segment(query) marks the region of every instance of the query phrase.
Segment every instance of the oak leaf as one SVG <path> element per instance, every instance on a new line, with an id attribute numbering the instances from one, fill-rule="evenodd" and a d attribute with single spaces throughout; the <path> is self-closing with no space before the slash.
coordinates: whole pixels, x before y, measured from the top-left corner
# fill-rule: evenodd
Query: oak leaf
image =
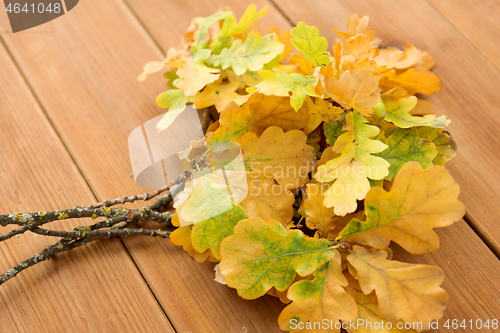
<path id="1" fill-rule="evenodd" d="M 291 31 L 292 38 L 291 42 L 296 49 L 304 54 L 305 57 L 319 66 L 322 65 L 326 65 L 330 60 L 329 56 L 325 54 L 328 48 L 328 43 L 325 37 L 320 37 L 318 28 L 313 26 L 309 26 L 303 22 L 299 22 Z"/>
<path id="2" fill-rule="evenodd" d="M 335 323 L 341 320 L 348 322 L 356 320 L 357 316 L 357 309 L 355 301 L 352 296 L 347 293 L 344 288 L 348 283 L 342 272 L 341 263 L 341 256 L 339 252 L 334 252 L 333 258 L 321 267 L 316 270 L 314 280 L 304 280 L 294 283 L 289 289 L 287 296 L 293 302 L 282 311 L 278 319 L 281 330 L 291 330 L 290 324 L 293 318 L 297 322 L 305 323 L 309 322 L 313 323 L 326 321 Z M 309 332 L 313 333 L 328 332 L 340 332 L 340 329 L 335 329 L 335 325 L 328 325 L 333 327 L 334 330 L 315 327 L 311 325 L 313 329 L 298 330 L 293 330 L 293 332 Z"/>
<path id="3" fill-rule="evenodd" d="M 187 97 L 196 95 L 198 91 L 205 87 L 206 84 L 214 82 L 219 78 L 220 74 L 214 74 L 220 72 L 220 69 L 208 67 L 203 62 L 210 57 L 211 51 L 208 49 L 200 49 L 185 60 L 187 61 L 178 69 L 176 74 L 179 76 L 180 80 L 177 84 L 177 88 L 181 89 Z"/>
<path id="4" fill-rule="evenodd" d="M 208 139 L 208 143 L 225 142 L 232 142 L 237 143 L 241 137 L 247 133 L 252 132 L 259 136 L 270 126 L 279 126 L 285 131 L 304 128 L 307 124 L 309 120 L 309 115 L 306 108 L 301 108 L 297 112 L 291 107 L 289 97 L 266 96 L 257 92 L 253 92 L 244 106 L 240 108 L 236 103 L 232 102 L 227 103 L 220 114 L 220 126 Z"/>
<path id="5" fill-rule="evenodd" d="M 294 54 L 290 59 L 290 64 L 296 65 L 295 66 L 294 72 L 296 72 L 307 76 L 308 75 L 312 75 L 314 72 L 315 67 L 316 69 L 316 64 L 305 57 L 303 53 L 298 53 L 300 54 Z"/>
<path id="6" fill-rule="evenodd" d="M 307 97 L 305 101 L 307 106 L 310 117 L 309 122 L 306 127 L 302 129 L 305 133 L 310 133 L 316 129 L 324 120 L 325 123 L 333 122 L 341 119 L 344 112 L 342 108 L 333 105 L 328 101 L 321 98 L 315 98 L 314 101 L 311 98 Z"/>
<path id="7" fill-rule="evenodd" d="M 179 216 L 179 212 L 177 210 L 172 217 L 172 224 L 177 227 L 172 233 L 169 238 L 171 242 L 176 245 L 182 246 L 184 251 L 191 255 L 195 261 L 200 263 L 210 258 L 216 259 L 212 255 L 211 251 L 207 250 L 202 253 L 200 253 L 194 249 L 191 238 L 192 228 L 191 224 L 184 227 L 180 226 Z"/>
<path id="8" fill-rule="evenodd" d="M 444 279 L 444 273 L 439 267 L 427 265 L 415 265 L 386 259 L 387 255 L 385 251 L 370 252 L 361 246 L 354 246 L 347 260 L 356 269 L 358 281 L 363 292 L 369 295 L 373 290 L 377 294 L 379 311 L 391 321 L 420 322 L 424 324 L 431 320 L 441 318 L 449 298 L 448 294 L 440 286 Z"/>
<path id="9" fill-rule="evenodd" d="M 236 18 L 232 15 L 229 16 L 225 19 L 220 31 L 220 36 L 231 36 L 243 33 L 252 23 L 261 17 L 265 15 L 268 11 L 268 6 L 266 6 L 257 13 L 255 4 L 250 4 L 247 8 L 245 12 L 242 16 L 238 22 L 236 22 Z"/>
<path id="10" fill-rule="evenodd" d="M 355 299 L 358 310 L 358 319 L 363 320 L 363 325 L 357 325 L 346 330 L 350 333 L 370 333 L 374 332 L 373 327 L 381 327 L 375 331 L 378 333 L 415 333 L 415 331 L 411 329 L 398 329 L 397 326 L 404 327 L 405 322 L 392 322 L 392 328 L 387 328 L 389 320 L 383 316 L 378 307 L 378 302 L 374 291 L 366 296 L 361 289 L 358 282 L 354 279 L 350 277 L 349 280 L 349 286 L 346 287 L 346 292 L 350 294 Z M 417 325 L 420 323 L 408 323 L 411 325 Z M 353 267 L 350 264 L 349 267 Z M 423 324 L 422 327 L 426 327 Z"/>
<path id="11" fill-rule="evenodd" d="M 460 191 L 458 185 L 444 167 L 438 166 L 433 166 L 425 170 L 416 162 L 408 162 L 400 170 L 394 179 L 390 191 L 386 191 L 380 187 L 372 187 L 365 198 L 366 216 L 366 221 L 352 220 L 341 232 L 337 238 L 381 249 L 387 248 L 390 242 L 394 241 L 411 253 L 420 254 L 435 251 L 439 246 L 439 238 L 433 229 L 450 225 L 462 218 L 465 213 L 465 206 L 457 199 Z"/>
<path id="12" fill-rule="evenodd" d="M 262 37 L 261 38 L 257 32 L 250 32 L 244 43 L 239 39 L 235 40 L 231 47 L 223 49 L 220 54 L 211 56 L 206 62 L 208 64 L 214 66 L 219 66 L 223 69 L 232 68 L 236 75 L 243 75 L 247 70 L 256 71 L 262 69 L 264 65 L 280 54 L 284 51 L 284 45 L 279 42 L 278 37 L 274 34 L 267 35 Z"/>
<path id="13" fill-rule="evenodd" d="M 298 188 L 305 184 L 308 180 L 308 173 L 314 170 L 316 163 L 315 152 L 314 148 L 306 144 L 307 137 L 302 131 L 296 130 L 291 130 L 285 133 L 282 128 L 275 126 L 271 126 L 263 132 L 260 137 L 251 132 L 244 135 L 239 142 L 247 168 L 253 171 L 259 170 L 267 177 L 273 177 L 284 189 L 293 189 Z"/>
<path id="14" fill-rule="evenodd" d="M 192 228 L 191 235 L 192 246 L 197 252 L 202 253 L 208 249 L 210 249 L 214 257 L 219 260 L 221 259 L 220 252 L 220 244 L 223 239 L 232 235 L 235 226 L 239 221 L 247 218 L 248 217 L 242 207 L 238 205 L 234 205 L 232 208 L 218 215 L 197 223 L 194 223 Z"/>
<path id="15" fill-rule="evenodd" d="M 417 116 L 413 116 L 409 113 L 417 104 L 417 97 L 413 96 L 392 100 L 384 100 L 375 107 L 376 110 L 380 109 L 383 115 L 385 113 L 385 120 L 389 121 L 401 128 L 407 128 L 415 126 L 429 126 L 442 128 L 446 126 L 451 122 L 444 116 L 437 117 L 434 115 L 426 115 L 422 117 Z"/>
<path id="16" fill-rule="evenodd" d="M 438 128 L 434 128 L 426 126 L 420 126 L 415 128 L 419 137 L 433 142 L 437 149 L 437 156 L 432 160 L 433 164 L 442 166 L 448 161 L 452 159 L 456 155 L 457 147 L 455 142 L 452 137 L 449 133 Z"/>
<path id="17" fill-rule="evenodd" d="M 320 266 L 331 259 L 335 253 L 328 246 L 328 241 L 323 239 L 316 239 L 308 237 L 298 230 L 287 230 L 278 222 L 271 219 L 266 222 L 259 219 L 247 219 L 239 222 L 234 229 L 234 235 L 223 240 L 220 247 L 222 260 L 219 266 L 228 286 L 237 289 L 238 295 L 245 299 L 255 299 L 263 295 L 274 286 L 279 292 L 289 288 L 297 273 L 301 276 L 306 276 L 312 273 Z"/>
<path id="18" fill-rule="evenodd" d="M 355 13 L 350 15 L 348 19 L 347 26 L 347 32 L 342 32 L 336 29 L 332 29 L 338 34 L 346 40 L 357 35 L 357 34 L 361 33 L 368 37 L 371 42 L 375 37 L 375 33 L 374 29 L 368 27 L 369 17 L 364 15 L 360 17 L 357 13 Z"/>
<path id="19" fill-rule="evenodd" d="M 378 135 L 379 131 L 377 127 L 366 124 L 367 120 L 359 113 L 355 111 L 349 113 L 345 116 L 346 121 L 344 129 L 345 133 L 339 136 L 332 149 L 332 151 L 341 155 L 319 166 L 314 178 L 321 182 L 331 182 L 335 181 L 325 193 L 325 199 L 324 203 L 326 207 L 333 207 L 336 215 L 342 216 L 355 211 L 357 207 L 357 200 L 363 200 L 371 187 L 368 178 L 373 179 L 382 179 L 387 176 L 390 164 L 382 158 L 372 155 L 386 150 L 387 146 L 381 142 L 370 138 Z"/>
<path id="20" fill-rule="evenodd" d="M 193 192 L 185 202 L 180 215 L 181 219 L 191 224 L 203 221 L 223 213 L 231 209 L 233 205 L 225 174 L 219 170 L 219 172 L 212 172 L 207 168 L 199 171 L 194 171 Z"/>
<path id="21" fill-rule="evenodd" d="M 274 179 L 266 176 L 259 172 L 250 172 L 246 174 L 248 182 L 248 191 L 244 200 L 240 204 L 250 218 L 257 218 L 264 219 L 271 218 L 276 220 L 286 226 L 293 216 L 293 204 L 295 200 L 294 196 L 290 190 L 286 189 L 280 185 L 275 183 Z"/>
<path id="22" fill-rule="evenodd" d="M 214 35 L 220 33 L 219 25 L 219 21 L 223 20 L 232 15 L 232 11 L 219 11 L 207 17 L 197 17 L 193 20 L 195 24 L 198 28 L 194 33 L 193 37 L 197 46 L 203 48 L 202 42 L 208 38 L 209 39 Z M 216 30 L 211 34 L 211 29 Z"/>
<path id="23" fill-rule="evenodd" d="M 274 68 L 273 71 L 265 70 L 260 70 L 259 73 L 263 81 L 255 86 L 262 93 L 266 95 L 272 95 L 286 97 L 291 95 L 290 103 L 296 112 L 302 106 L 307 96 L 315 96 L 314 87 L 315 79 L 307 77 L 301 74 L 297 73 L 288 74 L 283 72 L 277 68 Z"/>
<path id="24" fill-rule="evenodd" d="M 198 96 L 194 103 L 197 109 L 202 109 L 214 105 L 219 112 L 222 110 L 226 103 L 232 101 L 240 105 L 246 102 L 250 95 L 242 95 L 235 91 L 240 87 L 240 82 L 220 83 L 216 82 L 212 84 L 208 84 Z"/>
<path id="25" fill-rule="evenodd" d="M 317 231 L 318 236 L 323 236 L 325 229 L 331 229 L 331 225 L 333 223 L 336 216 L 334 212 L 333 208 L 327 208 L 323 203 L 325 198 L 324 193 L 326 189 L 324 185 L 316 183 L 307 183 L 304 196 L 302 203 L 306 217 L 306 224 L 308 228 Z"/>
<path id="26" fill-rule="evenodd" d="M 164 130 L 170 126 L 175 120 L 184 110 L 187 104 L 187 103 L 191 103 L 195 100 L 196 96 L 190 97 L 186 97 L 183 91 L 178 89 L 171 89 L 161 93 L 157 96 L 156 101 L 157 105 L 162 108 L 169 108 L 169 109 L 162 118 L 157 124 L 156 127 L 159 131 Z"/>
<path id="27" fill-rule="evenodd" d="M 394 69 L 384 73 L 380 81 L 380 85 L 385 91 L 393 88 L 399 86 L 406 90 L 411 96 L 418 92 L 429 95 L 434 93 L 440 91 L 442 87 L 438 76 L 427 70 L 418 71 L 414 68 L 410 68 L 402 73 L 397 73 Z"/>
<path id="28" fill-rule="evenodd" d="M 393 178 L 405 163 L 412 161 L 419 162 L 421 166 L 425 169 L 433 165 L 433 161 L 439 152 L 433 142 L 429 140 L 423 139 L 419 136 L 416 128 L 406 129 L 401 129 L 397 128 L 388 138 L 380 137 L 378 138 L 389 147 L 382 152 L 377 154 L 376 155 L 381 157 L 390 163 L 389 172 L 385 179 L 392 180 Z"/>
<path id="29" fill-rule="evenodd" d="M 348 110 L 352 108 L 365 115 L 373 113 L 372 108 L 378 104 L 380 100 L 380 96 L 379 81 L 380 75 L 374 74 L 369 70 L 356 70 L 352 71 L 346 71 L 342 73 L 338 79 L 331 77 L 323 76 L 322 80 L 323 84 L 323 91 L 325 95 L 333 99 L 343 107 Z"/>

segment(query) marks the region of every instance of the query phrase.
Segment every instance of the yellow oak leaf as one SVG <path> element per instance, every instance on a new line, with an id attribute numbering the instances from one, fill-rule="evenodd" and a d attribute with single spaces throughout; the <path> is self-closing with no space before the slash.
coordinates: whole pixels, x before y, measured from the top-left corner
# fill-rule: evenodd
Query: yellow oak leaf
<path id="1" fill-rule="evenodd" d="M 398 86 L 404 88 L 411 96 L 418 92 L 430 95 L 441 90 L 442 86 L 441 86 L 439 77 L 433 73 L 427 70 L 418 71 L 414 68 L 410 68 L 402 73 L 398 73 L 394 70 L 384 73 L 380 81 L 380 86 L 386 91 Z"/>
<path id="2" fill-rule="evenodd" d="M 325 229 L 329 229 L 334 221 L 335 215 L 333 208 L 327 208 L 323 203 L 325 198 L 323 193 L 327 190 L 324 185 L 316 183 L 308 183 L 306 187 L 304 198 L 302 203 L 306 217 L 306 224 L 308 228 L 313 230 L 316 229 L 319 236 L 323 236 Z"/>
<path id="3" fill-rule="evenodd" d="M 200 109 L 215 105 L 216 109 L 220 112 L 228 101 L 233 101 L 239 105 L 240 105 L 246 102 L 250 95 L 241 95 L 235 91 L 240 87 L 239 82 L 221 83 L 208 84 L 198 96 L 194 103 L 197 109 Z"/>
<path id="4" fill-rule="evenodd" d="M 323 238 L 331 239 L 335 239 L 348 223 L 355 218 L 360 220 L 365 218 L 364 210 L 360 210 L 360 211 L 352 213 L 347 214 L 344 216 L 335 216 L 330 224 L 326 225 L 323 235 Z"/>
<path id="5" fill-rule="evenodd" d="M 290 71 L 284 70 L 284 66 L 288 67 L 285 60 L 290 54 L 293 49 L 293 46 L 290 41 L 291 39 L 291 35 L 289 30 L 285 30 L 281 34 L 279 28 L 275 27 L 267 29 L 267 34 L 276 34 L 280 43 L 284 45 L 284 49 L 282 53 L 278 55 L 271 61 L 264 65 L 264 69 L 270 70 L 276 67 L 281 69 L 288 73 Z"/>
<path id="6" fill-rule="evenodd" d="M 295 71 L 304 75 L 312 75 L 316 67 L 315 63 L 306 58 L 303 53 L 298 53 L 300 54 L 294 54 L 290 59 L 290 63 L 295 65 L 294 73 Z"/>
<path id="7" fill-rule="evenodd" d="M 271 218 L 278 221 L 286 226 L 293 216 L 293 204 L 295 200 L 294 196 L 290 190 L 286 189 L 280 185 L 275 183 L 273 178 L 269 178 L 259 172 L 250 172 L 246 174 L 248 182 L 248 191 L 244 200 L 240 204 L 250 218 L 255 218 L 266 219 Z"/>
<path id="8" fill-rule="evenodd" d="M 220 72 L 220 69 L 208 67 L 204 62 L 210 57 L 211 51 L 208 49 L 200 49 L 185 60 L 187 61 L 177 70 L 176 74 L 179 76 L 180 80 L 177 84 L 177 88 L 182 90 L 187 97 L 193 96 L 207 84 L 215 81 L 219 78 L 220 74 L 214 74 Z"/>
<path id="9" fill-rule="evenodd" d="M 413 67 L 417 70 L 429 70 L 433 68 L 435 64 L 434 60 L 432 58 L 428 52 L 420 50 L 413 45 L 412 44 L 408 44 L 403 51 L 396 47 L 390 46 L 379 50 L 379 55 L 374 59 L 379 66 L 386 65 L 388 69 L 392 67 L 398 70 L 404 70 Z M 403 52 L 406 56 L 404 61 L 396 61 L 394 64 L 394 59 L 398 59 L 398 55 L 402 54 Z M 393 62 L 391 67 L 390 63 Z"/>
<path id="10" fill-rule="evenodd" d="M 263 80 L 261 78 L 258 73 L 259 72 L 248 71 L 241 75 L 237 75 L 231 70 L 226 70 L 222 71 L 221 77 L 227 78 L 229 82 L 238 82 L 239 84 L 239 88 L 237 89 L 243 89 L 247 87 L 253 87 Z"/>
<path id="11" fill-rule="evenodd" d="M 361 70 L 365 69 L 373 72 L 377 68 L 377 64 L 372 60 L 378 53 L 378 48 L 374 47 L 370 45 L 370 40 L 365 34 L 360 33 L 346 40 L 346 50 L 344 50 L 343 55 L 340 61 L 341 64 L 339 68 L 343 71 L 348 70 Z M 335 46 L 342 48 L 339 43 Z M 340 55 L 336 54 L 337 58 Z M 336 53 L 340 51 L 335 50 Z"/>
<path id="12" fill-rule="evenodd" d="M 344 110 L 337 106 L 332 105 L 332 103 L 321 98 L 317 98 L 313 101 L 311 98 L 307 97 L 305 101 L 308 108 L 309 113 L 310 117 L 309 122 L 306 127 L 302 129 L 306 134 L 313 132 L 323 121 L 328 122 L 335 121 L 341 119 Z"/>
<path id="13" fill-rule="evenodd" d="M 368 294 L 375 290 L 378 301 L 378 307 L 383 316 L 392 321 L 418 322 L 427 323 L 431 320 L 441 318 L 449 298 L 448 294 L 440 286 L 444 279 L 444 272 L 437 266 L 410 264 L 386 259 L 387 255 L 385 251 L 370 252 L 361 246 L 354 246 L 347 258 L 349 262 L 357 270 L 357 278 L 363 293 Z"/>
<path id="14" fill-rule="evenodd" d="M 168 49 L 166 59 L 163 61 L 151 61 L 145 64 L 143 69 L 143 73 L 138 76 L 138 81 L 142 82 L 142 81 L 146 80 L 149 75 L 153 74 L 162 70 L 167 66 L 173 67 L 174 68 L 178 68 L 182 66 L 185 62 L 189 54 L 187 50 L 183 48 L 178 49 L 173 47 Z"/>
<path id="15" fill-rule="evenodd" d="M 409 113 L 414 116 L 422 116 L 434 114 L 433 113 L 434 106 L 430 101 L 419 98 L 416 105 Z"/>
<path id="16" fill-rule="evenodd" d="M 334 182 L 325 193 L 325 198 L 324 203 L 326 207 L 334 207 L 334 211 L 336 215 L 343 216 L 356 210 L 357 206 L 357 200 L 363 200 L 371 187 L 368 178 L 375 180 L 379 180 L 388 175 L 390 163 L 379 157 L 371 155 L 384 151 L 388 146 L 379 141 L 370 139 L 379 133 L 378 127 L 366 124 L 367 120 L 359 113 L 355 111 L 347 114 L 345 118 L 346 122 L 344 128 L 345 133 L 339 136 L 332 149 L 332 151 L 341 155 L 319 166 L 314 178 L 323 183 Z"/>
<path id="17" fill-rule="evenodd" d="M 315 96 L 314 87 L 315 79 L 311 77 L 306 77 L 301 74 L 297 73 L 288 74 L 283 72 L 277 68 L 274 68 L 273 71 L 265 70 L 260 70 L 259 75 L 264 80 L 254 87 L 262 93 L 266 95 L 272 95 L 285 97 L 291 94 L 290 103 L 296 112 L 303 104 L 307 96 Z"/>
<path id="18" fill-rule="evenodd" d="M 299 188 L 308 181 L 308 173 L 314 170 L 316 163 L 315 152 L 314 148 L 306 144 L 307 138 L 304 132 L 297 130 L 291 130 L 285 133 L 281 127 L 275 126 L 271 126 L 263 132 L 260 137 L 251 132 L 242 137 L 239 143 L 247 168 L 253 171 L 258 170 L 263 173 L 266 177 L 273 178 L 284 188 L 289 189 Z"/>
<path id="19" fill-rule="evenodd" d="M 413 327 L 418 328 L 420 323 L 390 322 L 380 313 L 378 306 L 377 298 L 374 291 L 367 295 L 363 293 L 359 284 L 355 279 L 349 277 L 349 286 L 346 287 L 346 292 L 350 294 L 355 299 L 358 310 L 358 317 L 355 321 L 359 321 L 360 325 L 354 325 L 346 330 L 350 333 L 371 333 L 376 331 L 378 333 L 414 333 L 416 330 L 409 329 L 405 329 L 405 323 L 409 327 Z M 388 328 L 389 322 L 391 328 Z M 353 267 L 350 264 L 349 267 Z M 424 327 L 422 322 L 422 328 Z"/>
<path id="20" fill-rule="evenodd" d="M 360 33 L 368 37 L 371 42 L 375 37 L 375 33 L 374 29 L 368 27 L 369 17 L 364 15 L 360 17 L 357 13 L 355 13 L 350 15 L 348 19 L 347 26 L 347 32 L 342 32 L 335 29 L 331 29 L 334 31 L 346 40 L 350 38 L 355 36 Z"/>
<path id="21" fill-rule="evenodd" d="M 352 296 L 347 293 L 344 288 L 348 283 L 342 273 L 340 253 L 335 252 L 332 260 L 316 270 L 314 280 L 304 280 L 294 283 L 289 289 L 287 296 L 293 302 L 282 311 L 278 319 L 281 330 L 290 330 L 294 332 L 309 332 L 313 333 L 340 332 L 340 324 L 335 329 L 335 324 L 342 320 L 347 322 L 354 321 L 357 317 L 357 309 L 355 301 Z M 328 323 L 327 327 L 322 326 L 326 319 Z"/>
<path id="22" fill-rule="evenodd" d="M 371 188 L 365 199 L 367 221 L 352 220 L 339 235 L 338 239 L 374 247 L 380 249 L 387 248 L 390 242 L 394 241 L 411 253 L 420 254 L 435 251 L 439 246 L 439 238 L 433 229 L 450 225 L 462 218 L 465 213 L 465 206 L 457 199 L 460 191 L 458 185 L 444 167 L 434 166 L 424 170 L 418 162 L 408 162 L 400 170 L 394 179 L 390 191 L 386 191 L 380 187 Z"/>
<path id="23" fill-rule="evenodd" d="M 258 219 L 247 219 L 239 222 L 234 229 L 234 235 L 224 239 L 221 244 L 221 257 L 220 270 L 224 277 L 228 286 L 237 289 L 238 295 L 245 299 L 255 299 L 262 296 L 274 286 L 278 291 L 285 291 L 294 280 L 296 274 L 304 277 L 310 274 L 333 257 L 334 251 L 329 248 L 329 242 L 324 239 L 316 239 L 306 236 L 299 230 L 287 230 L 277 221 L 265 221 Z"/>
<path id="24" fill-rule="evenodd" d="M 253 92 L 244 106 L 240 108 L 236 103 L 232 102 L 227 103 L 220 114 L 220 127 L 207 139 L 210 144 L 218 142 L 230 142 L 237 143 L 241 137 L 247 133 L 252 132 L 259 136 L 270 126 L 280 126 L 285 131 L 304 128 L 307 124 L 309 120 L 308 110 L 304 108 L 299 109 L 297 112 L 291 107 L 289 97 L 266 96 L 257 92 Z"/>
<path id="25" fill-rule="evenodd" d="M 380 75 L 376 74 L 369 70 L 355 70 L 353 71 L 346 71 L 342 73 L 338 79 L 331 77 L 325 77 L 324 75 L 322 80 L 323 86 L 323 93 L 334 100 L 347 110 L 352 108 L 365 115 L 369 115 L 373 112 L 372 108 L 380 102 L 380 94 L 379 83 Z"/>

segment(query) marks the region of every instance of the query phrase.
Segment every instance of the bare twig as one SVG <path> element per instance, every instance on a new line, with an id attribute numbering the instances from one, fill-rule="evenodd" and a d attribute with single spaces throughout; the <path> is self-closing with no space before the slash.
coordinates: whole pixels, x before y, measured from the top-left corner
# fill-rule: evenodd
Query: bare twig
<path id="1" fill-rule="evenodd" d="M 86 231 L 87 235 L 82 235 L 84 236 L 73 241 L 72 237 L 74 232 L 64 232 L 48 230 L 39 228 L 36 228 L 31 231 L 47 235 L 43 232 L 55 232 L 67 234 L 63 239 L 41 251 L 39 254 L 35 255 L 28 259 L 21 262 L 0 276 L 0 285 L 14 277 L 20 272 L 41 262 L 49 259 L 55 255 L 62 252 L 68 251 L 80 246 L 85 245 L 93 241 L 104 238 L 115 237 L 123 237 L 137 235 L 168 238 L 172 232 L 159 230 L 137 229 L 120 229 L 102 230 Z M 45 230 L 41 232 L 37 231 Z"/>
<path id="2" fill-rule="evenodd" d="M 131 197 L 125 196 L 124 197 L 111 200 L 105 200 L 101 203 L 97 203 L 84 208 L 93 209 L 103 207 L 110 207 L 119 204 L 132 203 L 138 200 L 147 201 L 153 198 L 170 189 L 170 186 L 174 185 L 176 182 L 175 180 L 168 185 L 166 185 L 161 188 L 150 193 L 145 193 L 142 195 L 136 195 Z"/>
<path id="3" fill-rule="evenodd" d="M 67 238 L 74 239 L 89 238 L 90 239 L 118 237 L 135 236 L 139 236 L 141 235 L 146 236 L 168 238 L 172 232 L 168 231 L 146 229 L 140 228 L 141 229 L 131 228 L 116 229 L 96 230 L 87 230 L 67 231 L 51 230 L 39 228 L 35 228 L 30 231 L 38 234 L 47 236 Z"/>

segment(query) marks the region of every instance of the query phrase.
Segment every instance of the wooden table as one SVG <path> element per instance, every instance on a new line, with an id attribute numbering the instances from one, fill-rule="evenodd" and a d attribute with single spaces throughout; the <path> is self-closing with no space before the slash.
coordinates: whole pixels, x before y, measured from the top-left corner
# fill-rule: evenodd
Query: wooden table
<path id="1" fill-rule="evenodd" d="M 207 16 L 227 3 L 220 0 L 205 1 L 143 0 L 82 0 L 71 12 L 51 22 L 24 32 L 12 34 L 3 7 L 0 14 L 0 213 L 62 209 L 144 191 L 136 186 L 132 178 L 126 138 L 135 127 L 164 112 L 155 106 L 154 98 L 162 89 L 165 80 L 159 75 L 150 77 L 145 83 L 137 83 L 136 78 L 146 61 L 163 59 L 165 50 L 176 45 L 193 16 Z M 286 30 L 301 20 L 319 27 L 321 34 L 333 41 L 333 27 L 343 30 L 349 13 L 369 14 L 371 25 L 384 42 L 402 47 L 409 42 L 431 53 L 437 63 L 435 71 L 442 79 L 443 91 L 429 98 L 436 107 L 436 112 L 453 119 L 449 128 L 458 143 L 459 155 L 447 166 L 462 188 L 461 199 L 467 206 L 466 219 L 439 231 L 442 246 L 436 253 L 415 257 L 396 250 L 396 258 L 441 266 L 446 272 L 445 288 L 451 296 L 444 319 L 500 319 L 500 199 L 500 137 L 496 132 L 500 127 L 500 40 L 498 36 L 500 8 L 498 1 L 462 0 L 306 1 L 292 0 L 256 0 L 258 8 L 269 5 L 270 11 L 261 28 L 276 26 Z M 278 332 L 277 317 L 283 306 L 275 298 L 267 297 L 254 301 L 244 301 L 232 290 L 213 281 L 213 265 L 196 263 L 178 247 L 165 240 L 142 237 L 101 242 L 58 256 L 27 271 L 0 287 L 0 332 Z M 47 238 L 29 234 L 0 244 L 0 269 L 4 271 L 47 246 Z M 240 0 L 231 2 L 232 9 L 240 16 L 251 1 Z M 70 229 L 75 221 L 61 221 L 58 226 Z M 458 328 L 457 332 L 472 332 Z"/>

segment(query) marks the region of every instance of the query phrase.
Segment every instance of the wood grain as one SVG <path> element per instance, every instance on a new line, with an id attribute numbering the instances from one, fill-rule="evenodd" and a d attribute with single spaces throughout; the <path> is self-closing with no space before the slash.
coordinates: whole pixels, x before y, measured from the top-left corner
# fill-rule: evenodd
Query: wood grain
<path id="1" fill-rule="evenodd" d="M 500 2 L 493 0 L 427 0 L 448 20 L 472 43 L 492 62 L 500 69 L 500 47 L 498 33 L 498 19 L 500 16 Z"/>
<path id="2" fill-rule="evenodd" d="M 0 287 L 0 332 L 109 332 L 113 331 L 128 332 L 173 332 L 169 322 L 119 239 L 107 242 L 99 242 L 73 252 L 59 255 L 50 261 L 41 263 L 20 274 Z M 87 185 L 2 46 L 0 44 L 0 75 L 2 82 L 0 93 L 0 155 L 2 159 L 0 166 L 0 214 L 31 211 L 51 210 L 90 204 L 94 199 Z M 21 261 L 39 252 L 56 241 L 32 233 L 15 237 L 0 244 L 0 269 L 3 273 Z M 54 227 L 68 229 L 91 221 L 61 221 L 54 223 Z M 13 228 L 2 228 L 2 235 Z"/>
<path id="3" fill-rule="evenodd" d="M 65 144 L 99 199 L 112 198 L 145 192 L 136 186 L 132 178 L 127 143 L 128 136 L 138 125 L 164 112 L 155 106 L 154 99 L 164 85 L 164 80 L 160 75 L 150 78 L 144 83 L 138 83 L 136 79 L 146 61 L 163 58 L 161 52 L 123 2 L 116 0 L 103 1 L 85 0 L 66 15 L 28 32 L 2 36 L 27 78 Z M 277 317 L 283 305 L 276 299 L 268 297 L 252 302 L 243 301 L 231 290 L 213 281 L 214 273 L 212 264 L 201 265 L 196 263 L 178 247 L 170 244 L 168 240 L 137 238 L 123 241 L 175 328 L 179 332 L 277 332 Z M 177 46 L 181 32 L 188 28 L 193 13 L 178 9 L 177 13 L 166 7 L 171 17 L 177 16 L 185 18 L 179 22 L 178 35 L 172 34 L 170 43 Z M 204 14 L 209 14 L 220 6 L 204 1 L 206 5 Z M 0 27 L 4 30 L 8 29 L 6 18 L 1 18 Z"/>

